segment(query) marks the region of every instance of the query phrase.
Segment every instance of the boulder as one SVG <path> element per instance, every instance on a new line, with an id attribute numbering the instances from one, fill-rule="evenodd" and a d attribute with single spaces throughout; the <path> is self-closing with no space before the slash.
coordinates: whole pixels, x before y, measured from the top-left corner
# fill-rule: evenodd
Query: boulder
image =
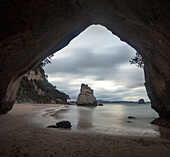
<path id="1" fill-rule="evenodd" d="M 57 123 L 56 124 L 57 128 L 71 128 L 72 126 L 70 122 L 68 121 L 62 121 Z"/>
<path id="2" fill-rule="evenodd" d="M 61 121 L 57 123 L 55 124 L 57 125 L 50 125 L 46 128 L 67 128 L 65 129 L 70 128 L 72 127 L 72 126 L 70 122 L 68 121 Z"/>
<path id="3" fill-rule="evenodd" d="M 130 116 L 128 116 L 128 119 L 136 119 L 136 117 Z"/>
<path id="4" fill-rule="evenodd" d="M 98 106 L 105 106 L 101 103 L 99 103 Z"/>
<path id="5" fill-rule="evenodd" d="M 139 99 L 138 104 L 145 104 L 145 103 L 144 99 Z"/>
<path id="6" fill-rule="evenodd" d="M 93 93 L 93 90 L 86 84 L 81 84 L 80 94 L 78 96 L 76 103 L 77 105 L 90 106 L 97 106 L 97 101 Z"/>

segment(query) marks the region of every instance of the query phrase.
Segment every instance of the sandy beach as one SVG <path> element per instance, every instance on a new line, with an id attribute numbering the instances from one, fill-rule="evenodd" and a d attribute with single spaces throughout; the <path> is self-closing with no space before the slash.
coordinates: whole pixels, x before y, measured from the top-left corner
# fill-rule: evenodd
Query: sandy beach
<path id="1" fill-rule="evenodd" d="M 120 135 L 111 135 L 85 131 L 77 132 L 79 131 L 74 132 L 69 130 L 47 128 L 46 126 L 38 125 L 38 120 L 35 123 L 34 120 L 40 118 L 37 113 L 44 109 L 57 106 L 55 104 L 51 104 L 47 105 L 43 104 L 15 104 L 13 109 L 8 114 L 4 115 L 0 115 L 0 157 L 16 156 L 21 157 L 28 156 L 39 157 L 43 156 L 56 157 L 148 157 L 152 156 L 157 157 L 168 157 L 170 153 L 170 140 L 165 138 L 157 137 L 130 136 Z M 41 119 L 39 119 L 39 122 L 42 123 Z"/>

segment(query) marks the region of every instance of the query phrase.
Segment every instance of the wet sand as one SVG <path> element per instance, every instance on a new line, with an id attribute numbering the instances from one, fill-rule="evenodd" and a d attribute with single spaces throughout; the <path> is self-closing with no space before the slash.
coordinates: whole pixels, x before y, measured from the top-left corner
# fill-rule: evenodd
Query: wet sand
<path id="1" fill-rule="evenodd" d="M 152 156 L 157 157 L 164 157 L 169 156 L 170 152 L 170 140 L 157 137 L 128 136 L 120 135 L 100 134 L 102 133 L 88 132 L 87 130 L 79 132 L 74 132 L 69 130 L 57 129 L 46 128 L 45 126 L 39 125 L 34 120 L 39 118 L 39 122 L 43 123 L 41 117 L 38 117 L 38 113 L 42 110 L 47 108 L 57 106 L 52 104 L 47 105 L 41 104 L 15 104 L 14 109 L 6 115 L 0 115 L 0 156 L 4 157 L 13 156 L 22 156 L 20 157 L 28 156 L 39 157 L 43 156 L 64 157 L 148 157 Z"/>

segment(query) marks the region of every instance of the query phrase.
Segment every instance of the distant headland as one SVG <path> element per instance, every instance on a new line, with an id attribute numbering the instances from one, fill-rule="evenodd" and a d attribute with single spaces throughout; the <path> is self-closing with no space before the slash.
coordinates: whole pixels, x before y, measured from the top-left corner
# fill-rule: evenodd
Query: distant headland
<path id="1" fill-rule="evenodd" d="M 138 103 L 138 101 L 109 101 L 101 100 L 97 100 L 98 103 L 102 103 L 106 104 L 113 103 Z M 148 104 L 149 103 L 151 102 L 144 102 Z"/>

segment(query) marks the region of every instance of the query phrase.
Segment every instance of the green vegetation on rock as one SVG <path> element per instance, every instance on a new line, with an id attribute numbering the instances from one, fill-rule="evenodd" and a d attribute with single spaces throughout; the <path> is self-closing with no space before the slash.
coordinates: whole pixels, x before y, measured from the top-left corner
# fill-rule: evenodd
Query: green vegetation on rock
<path id="1" fill-rule="evenodd" d="M 132 58 L 131 59 L 129 62 L 131 63 L 129 64 L 134 64 L 138 67 L 140 68 L 144 68 L 144 64 L 142 56 L 137 52 L 136 51 L 136 55 Z"/>
<path id="2" fill-rule="evenodd" d="M 26 102 L 33 103 L 67 103 L 67 99 L 70 97 L 63 92 L 62 92 L 56 89 L 56 86 L 54 86 L 50 83 L 49 83 L 47 79 L 47 75 L 45 75 L 45 73 L 40 64 L 37 68 L 35 68 L 29 72 L 29 73 L 24 76 L 21 82 L 18 90 L 17 95 L 16 101 L 20 103 Z"/>

